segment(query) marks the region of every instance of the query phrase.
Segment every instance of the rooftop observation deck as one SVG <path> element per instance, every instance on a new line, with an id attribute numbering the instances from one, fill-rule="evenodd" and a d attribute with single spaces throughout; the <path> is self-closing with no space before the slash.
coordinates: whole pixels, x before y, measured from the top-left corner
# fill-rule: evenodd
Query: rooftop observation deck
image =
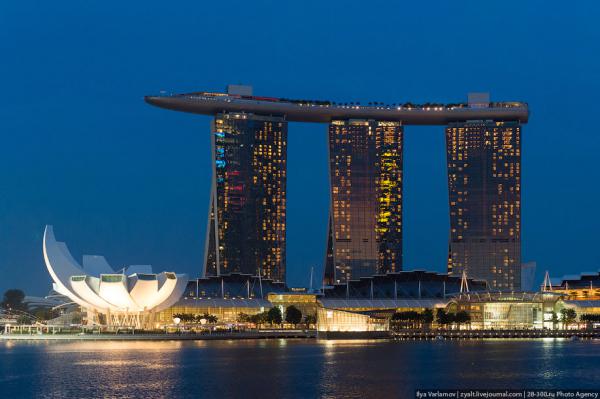
<path id="1" fill-rule="evenodd" d="M 466 103 L 446 104 L 437 104 L 433 103 L 419 104 L 406 103 L 398 104 L 368 103 L 370 105 L 361 105 L 357 103 L 337 103 L 328 101 L 302 100 L 221 93 L 195 92 L 196 93 L 148 96 L 144 98 L 147 103 L 162 108 L 191 113 L 209 115 L 225 112 L 249 113 L 285 117 L 286 121 L 326 123 L 338 119 L 369 119 L 385 121 L 398 121 L 405 125 L 446 125 L 450 123 L 471 120 L 515 121 L 527 124 L 529 113 L 527 104 L 522 102 L 492 102 L 474 105 Z"/>

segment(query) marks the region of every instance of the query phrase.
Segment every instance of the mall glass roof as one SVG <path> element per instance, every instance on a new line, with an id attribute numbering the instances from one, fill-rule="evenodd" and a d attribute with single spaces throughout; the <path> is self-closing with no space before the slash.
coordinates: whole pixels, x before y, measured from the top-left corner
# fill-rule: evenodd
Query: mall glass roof
<path id="1" fill-rule="evenodd" d="M 438 306 L 445 306 L 448 302 L 448 300 L 440 299 L 333 299 L 323 298 L 318 300 L 325 308 L 338 308 L 342 309 L 359 308 L 395 309 L 396 308 L 432 308 Z"/>

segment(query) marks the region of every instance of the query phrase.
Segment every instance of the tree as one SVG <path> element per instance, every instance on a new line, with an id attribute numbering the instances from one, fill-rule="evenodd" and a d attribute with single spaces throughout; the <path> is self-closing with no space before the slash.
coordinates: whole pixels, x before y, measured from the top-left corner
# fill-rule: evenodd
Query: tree
<path id="1" fill-rule="evenodd" d="M 266 311 L 250 316 L 250 322 L 251 322 L 258 325 L 261 324 L 266 323 L 268 320 L 268 313 L 269 312 Z"/>
<path id="2" fill-rule="evenodd" d="M 245 313 L 239 313 L 237 318 L 237 322 L 240 323 L 246 323 L 251 322 L 251 316 Z"/>
<path id="3" fill-rule="evenodd" d="M 447 312 L 445 318 L 445 324 L 451 325 L 452 324 L 456 322 L 456 313 L 453 313 Z"/>
<path id="4" fill-rule="evenodd" d="M 185 323 L 186 322 L 190 322 L 194 321 L 195 316 L 191 314 L 185 313 L 178 313 L 180 314 L 175 314 L 174 313 L 173 318 L 179 318 L 180 320 L 181 321 Z"/>
<path id="5" fill-rule="evenodd" d="M 444 309 L 437 309 L 436 316 L 436 320 L 439 325 L 444 325 L 448 324 L 449 320 L 448 315 Z"/>
<path id="6" fill-rule="evenodd" d="M 564 308 L 560 310 L 561 316 L 561 320 L 566 328 L 576 320 L 577 315 L 574 309 L 570 308 Z"/>
<path id="7" fill-rule="evenodd" d="M 304 322 L 307 326 L 307 328 L 308 328 L 310 324 L 315 324 L 317 323 L 317 319 L 315 315 L 305 315 L 304 318 Z"/>
<path id="8" fill-rule="evenodd" d="M 281 311 L 279 307 L 275 306 L 274 305 L 267 313 L 267 321 L 272 324 L 281 324 L 283 319 Z"/>
<path id="9" fill-rule="evenodd" d="M 454 316 L 454 320 L 458 325 L 463 324 L 470 323 L 471 318 L 470 317 L 469 313 L 468 313 L 465 311 L 458 311 Z"/>
<path id="10" fill-rule="evenodd" d="M 423 311 L 421 315 L 422 321 L 425 325 L 429 325 L 433 322 L 434 318 L 433 310 L 428 308 Z"/>
<path id="11" fill-rule="evenodd" d="M 553 311 L 551 315 L 551 320 L 553 328 L 554 329 L 556 329 L 556 325 L 558 322 L 559 321 L 556 312 Z"/>
<path id="12" fill-rule="evenodd" d="M 414 321 L 419 319 L 419 314 L 415 311 L 403 311 L 401 312 L 395 312 L 392 316 L 392 320 L 403 321 Z"/>
<path id="13" fill-rule="evenodd" d="M 600 314 L 583 314 L 581 315 L 580 316 L 580 320 L 589 323 L 599 323 L 600 321 Z"/>
<path id="14" fill-rule="evenodd" d="M 18 310 L 23 310 L 23 311 L 27 310 L 27 306 L 23 302 L 25 295 L 23 291 L 19 289 L 10 289 L 4 292 L 4 297 L 2 303 L 2 307 L 7 309 Z"/>
<path id="15" fill-rule="evenodd" d="M 415 311 L 403 311 L 401 312 L 395 312 L 392 316 L 391 320 L 399 324 L 405 328 L 415 328 L 415 325 L 422 320 L 421 315 Z"/>
<path id="16" fill-rule="evenodd" d="M 294 325 L 295 326 L 302 321 L 302 313 L 299 309 L 292 305 L 291 305 L 286 308 L 285 320 L 286 322 Z"/>

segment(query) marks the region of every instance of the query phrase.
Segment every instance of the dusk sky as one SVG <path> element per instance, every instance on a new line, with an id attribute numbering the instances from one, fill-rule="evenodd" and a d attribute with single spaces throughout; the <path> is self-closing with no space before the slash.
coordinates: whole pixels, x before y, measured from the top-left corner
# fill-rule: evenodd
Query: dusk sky
<path id="1" fill-rule="evenodd" d="M 142 96 L 159 92 L 222 91 L 229 82 L 253 85 L 255 95 L 351 102 L 464 102 L 469 91 L 490 91 L 493 100 L 528 101 L 532 117 L 523 130 L 523 261 L 537 261 L 539 281 L 547 269 L 553 276 L 598 270 L 600 171 L 598 167 L 600 99 L 600 5 L 596 2 L 503 1 L 499 2 L 388 2 L 317 1 L 205 2 L 12 1 L 0 3 L 0 130 L 3 139 L 0 153 L 0 292 L 16 286 L 33 295 L 45 295 L 52 285 L 42 257 L 43 225 L 53 223 L 58 240 L 65 241 L 74 255 L 101 254 L 116 268 L 131 264 L 153 264 L 155 271 L 170 270 L 198 276 L 202 265 L 210 182 L 210 117 L 166 111 L 145 104 Z M 445 272 L 449 223 L 443 126 L 405 128 L 404 199 L 404 270 L 421 269 Z M 310 266 L 320 273 L 323 264 L 329 203 L 326 124 L 290 123 L 288 149 L 288 208 L 287 281 L 292 286 L 308 285 Z"/>

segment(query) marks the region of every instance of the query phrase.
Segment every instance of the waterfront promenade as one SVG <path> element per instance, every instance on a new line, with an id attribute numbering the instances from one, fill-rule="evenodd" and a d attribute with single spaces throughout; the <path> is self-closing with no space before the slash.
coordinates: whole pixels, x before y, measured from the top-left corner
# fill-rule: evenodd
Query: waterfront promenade
<path id="1" fill-rule="evenodd" d="M 426 330 L 408 329 L 406 330 L 400 330 L 392 332 L 391 336 L 398 339 L 501 339 L 516 339 L 553 338 L 595 338 L 600 339 L 600 330 L 545 330 L 535 329 L 529 330 Z"/>
<path id="2" fill-rule="evenodd" d="M 403 330 L 369 336 L 353 334 L 341 334 L 318 337 L 317 330 L 282 330 L 231 332 L 195 333 L 188 332 L 174 333 L 133 333 L 129 332 L 111 333 L 46 333 L 27 332 L 10 334 L 0 334 L 0 341 L 16 340 L 21 341 L 170 341 L 219 340 L 274 339 L 306 339 L 323 338 L 332 340 L 375 339 L 420 340 L 472 340 L 499 339 L 531 339 L 554 338 L 585 339 L 600 339 L 600 330 L 419 330 Z"/>
<path id="3" fill-rule="evenodd" d="M 55 334 L 49 333 L 28 333 L 6 334 L 0 335 L 0 340 L 49 340 L 53 341 L 76 340 L 106 341 L 107 340 L 130 341 L 169 341 L 176 340 L 180 341 L 203 340 L 209 340 L 276 339 L 283 338 L 287 339 L 298 338 L 316 338 L 316 330 L 272 330 L 270 331 L 226 332 L 200 333 L 90 333 L 72 333 L 68 334 L 64 333 Z"/>

